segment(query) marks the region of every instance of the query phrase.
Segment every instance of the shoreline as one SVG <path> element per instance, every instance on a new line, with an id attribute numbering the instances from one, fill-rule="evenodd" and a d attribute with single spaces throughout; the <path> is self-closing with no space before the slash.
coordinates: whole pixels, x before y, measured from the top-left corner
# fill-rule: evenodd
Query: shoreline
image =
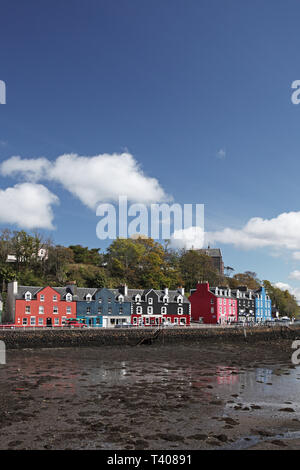
<path id="1" fill-rule="evenodd" d="M 204 343 L 215 344 L 230 343 L 245 344 L 262 343 L 266 344 L 271 343 L 284 343 L 288 340 L 292 341 L 300 338 L 300 326 L 260 327 L 256 326 L 247 328 L 239 327 L 228 328 L 224 327 L 208 328 L 203 327 L 199 328 L 187 328 L 165 329 L 157 330 L 153 328 L 133 329 L 109 329 L 55 330 L 0 330 L 0 340 L 4 341 L 6 349 L 29 349 L 79 347 L 122 346 L 133 346 L 157 344 L 158 345 L 167 344 Z"/>

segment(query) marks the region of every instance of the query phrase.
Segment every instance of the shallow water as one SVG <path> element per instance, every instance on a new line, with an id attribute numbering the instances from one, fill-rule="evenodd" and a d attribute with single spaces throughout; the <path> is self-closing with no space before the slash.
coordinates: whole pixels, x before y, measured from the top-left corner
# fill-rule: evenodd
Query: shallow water
<path id="1" fill-rule="evenodd" d="M 286 353 L 265 347 L 222 345 L 191 345 L 130 347 L 74 348 L 13 351 L 7 351 L 7 364 L 0 367 L 0 418 L 0 448 L 33 449 L 158 449 L 246 448 L 265 440 L 273 441 L 290 436 L 296 438 L 300 429 L 300 367 L 294 367 Z"/>

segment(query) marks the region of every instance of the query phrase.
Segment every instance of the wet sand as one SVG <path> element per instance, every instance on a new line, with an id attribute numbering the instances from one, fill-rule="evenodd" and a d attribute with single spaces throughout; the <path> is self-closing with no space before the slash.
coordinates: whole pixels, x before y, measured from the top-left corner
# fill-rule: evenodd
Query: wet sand
<path id="1" fill-rule="evenodd" d="M 154 450 L 233 449 L 300 449 L 300 367 L 291 363 L 291 342 L 283 340 L 279 342 L 237 345 L 216 345 L 200 344 L 129 347 L 68 348 L 35 350 L 8 350 L 6 365 L 0 365 L 0 449 L 140 449 Z"/>

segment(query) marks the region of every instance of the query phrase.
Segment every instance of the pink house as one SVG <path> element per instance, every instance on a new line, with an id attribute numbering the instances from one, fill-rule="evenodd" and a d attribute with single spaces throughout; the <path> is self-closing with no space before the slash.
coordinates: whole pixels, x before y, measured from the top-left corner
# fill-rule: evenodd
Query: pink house
<path id="1" fill-rule="evenodd" d="M 190 292 L 192 292 L 189 298 L 191 305 L 191 316 L 194 321 L 201 321 L 207 324 L 228 324 L 237 321 L 237 300 L 232 296 L 230 288 L 226 287 L 210 287 L 208 282 L 198 283 L 195 289 Z"/>

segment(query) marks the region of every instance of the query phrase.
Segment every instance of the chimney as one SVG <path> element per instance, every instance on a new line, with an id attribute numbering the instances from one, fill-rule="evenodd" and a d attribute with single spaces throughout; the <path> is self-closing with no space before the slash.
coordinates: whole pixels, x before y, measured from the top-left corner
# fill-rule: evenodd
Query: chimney
<path id="1" fill-rule="evenodd" d="M 169 290 L 168 287 L 165 287 L 164 290 L 165 295 L 168 295 Z"/>
<path id="2" fill-rule="evenodd" d="M 121 293 L 125 296 L 129 295 L 128 294 L 128 286 L 125 284 L 121 286 L 120 289 Z"/>
<path id="3" fill-rule="evenodd" d="M 184 287 L 180 286 L 179 285 L 178 290 L 183 297 L 184 295 L 185 290 Z"/>
<path id="4" fill-rule="evenodd" d="M 15 296 L 18 292 L 18 281 L 13 281 L 12 284 L 12 292 Z"/>

